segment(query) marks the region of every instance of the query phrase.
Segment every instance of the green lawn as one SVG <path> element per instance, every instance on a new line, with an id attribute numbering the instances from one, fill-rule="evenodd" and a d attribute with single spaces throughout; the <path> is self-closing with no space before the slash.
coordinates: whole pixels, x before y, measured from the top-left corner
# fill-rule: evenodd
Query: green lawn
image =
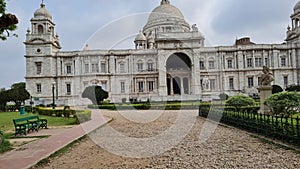
<path id="1" fill-rule="evenodd" d="M 14 130 L 13 119 L 25 117 L 35 115 L 37 114 L 27 113 L 25 114 L 27 115 L 21 116 L 19 112 L 0 112 L 0 130 L 2 130 L 6 132 L 13 132 Z M 48 126 L 60 126 L 73 125 L 77 124 L 77 119 L 75 118 L 68 118 L 58 117 L 54 117 L 39 115 L 40 118 L 49 120 L 48 121 Z"/>

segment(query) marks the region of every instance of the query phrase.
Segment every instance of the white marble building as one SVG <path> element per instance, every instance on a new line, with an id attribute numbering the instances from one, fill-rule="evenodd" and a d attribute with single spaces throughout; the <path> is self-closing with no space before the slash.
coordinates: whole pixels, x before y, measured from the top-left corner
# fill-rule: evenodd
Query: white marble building
<path id="1" fill-rule="evenodd" d="M 300 84 L 300 74 L 300 44 L 300 16 L 300 2 L 297 3 L 291 16 L 292 26 L 288 27 L 286 43 L 280 44 L 253 44 L 249 38 L 243 38 L 236 41 L 234 46 L 204 47 L 204 38 L 195 25 L 190 26 L 185 20 L 179 9 L 170 4 L 170 0 L 162 0 L 160 5 L 152 11 L 144 28 L 139 32 L 134 41 L 135 49 L 121 50 L 92 50 L 86 49 L 79 51 L 62 51 L 58 37 L 55 33 L 55 25 L 49 12 L 42 3 L 40 8 L 34 13 L 34 17 L 30 20 L 32 28 L 27 31 L 25 44 L 26 50 L 26 81 L 27 89 L 32 96 L 51 104 L 52 93 L 51 88 L 55 86 L 56 101 L 62 104 L 82 104 L 81 94 L 87 86 L 99 85 L 109 92 L 109 100 L 120 103 L 123 97 L 128 101 L 132 99 L 156 101 L 169 100 L 194 100 L 218 98 L 219 93 L 226 93 L 230 95 L 241 93 L 250 95 L 258 93 L 257 89 L 263 65 L 269 66 L 275 78 L 274 84 L 284 87 L 290 84 Z"/>

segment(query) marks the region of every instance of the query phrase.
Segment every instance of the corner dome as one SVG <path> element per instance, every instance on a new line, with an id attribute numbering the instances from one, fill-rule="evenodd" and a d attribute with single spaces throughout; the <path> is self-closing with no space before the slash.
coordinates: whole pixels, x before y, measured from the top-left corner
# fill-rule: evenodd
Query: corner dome
<path id="1" fill-rule="evenodd" d="M 138 41 L 147 41 L 147 39 L 142 32 L 141 30 L 137 36 L 136 35 L 135 42 Z"/>
<path id="2" fill-rule="evenodd" d="M 52 16 L 49 11 L 45 8 L 45 4 L 43 2 L 40 6 L 40 8 L 34 12 L 34 18 L 40 19 L 44 19 L 46 18 L 52 20 Z"/>
<path id="3" fill-rule="evenodd" d="M 300 1 L 295 5 L 294 9 L 294 13 L 296 13 L 300 12 Z"/>
<path id="4" fill-rule="evenodd" d="M 189 25 L 185 20 L 183 15 L 180 10 L 176 7 L 170 4 L 169 0 L 162 0 L 160 6 L 156 7 L 151 13 L 149 16 L 147 23 L 144 28 L 144 31 L 152 28 L 157 27 L 164 25 L 180 25 L 185 27 L 185 29 L 190 29 Z"/>

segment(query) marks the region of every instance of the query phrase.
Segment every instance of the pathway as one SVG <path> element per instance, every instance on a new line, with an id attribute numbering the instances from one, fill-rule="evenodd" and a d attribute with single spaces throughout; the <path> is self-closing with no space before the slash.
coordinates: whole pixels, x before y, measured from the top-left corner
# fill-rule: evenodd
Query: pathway
<path id="1" fill-rule="evenodd" d="M 0 155 L 0 169 L 24 169 L 29 168 L 36 164 L 43 159 L 47 158 L 52 154 L 88 133 L 105 124 L 111 120 L 110 118 L 103 117 L 97 110 L 93 110 L 92 115 L 92 120 L 91 120 L 80 125 L 76 126 L 72 128 L 52 129 L 46 130 L 44 129 L 39 132 L 38 135 L 51 135 L 50 137 L 36 141 L 32 142 L 12 151 Z M 30 135 L 37 135 L 37 133 L 33 133 Z"/>

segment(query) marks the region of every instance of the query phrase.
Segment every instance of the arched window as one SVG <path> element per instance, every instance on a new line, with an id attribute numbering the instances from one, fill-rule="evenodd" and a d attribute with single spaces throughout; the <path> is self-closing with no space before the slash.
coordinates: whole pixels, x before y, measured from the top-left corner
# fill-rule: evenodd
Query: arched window
<path id="1" fill-rule="evenodd" d="M 38 34 L 43 34 L 44 32 L 44 27 L 42 25 L 38 25 Z"/>

